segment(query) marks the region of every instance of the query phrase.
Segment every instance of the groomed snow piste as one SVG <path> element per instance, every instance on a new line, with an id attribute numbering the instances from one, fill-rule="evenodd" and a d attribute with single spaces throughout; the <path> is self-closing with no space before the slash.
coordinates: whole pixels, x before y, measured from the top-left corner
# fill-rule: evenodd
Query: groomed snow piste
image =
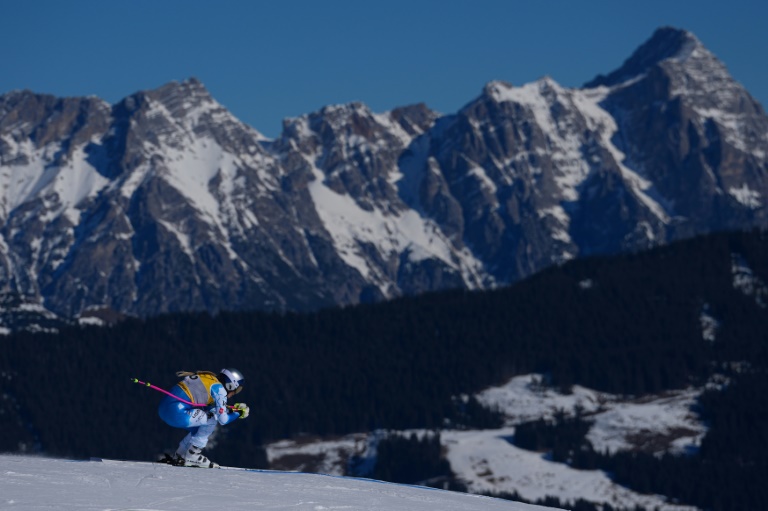
<path id="1" fill-rule="evenodd" d="M 384 483 L 371 480 L 293 472 L 261 471 L 225 468 L 220 470 L 174 467 L 157 463 L 102 460 L 76 461 L 0 454 L 0 508 L 12 510 L 100 510 L 187 511 L 195 509 L 210 509 L 223 511 L 288 509 L 302 511 L 315 511 L 336 509 L 370 511 L 543 511 L 551 508 L 522 504 L 504 500 L 421 487 Z"/>

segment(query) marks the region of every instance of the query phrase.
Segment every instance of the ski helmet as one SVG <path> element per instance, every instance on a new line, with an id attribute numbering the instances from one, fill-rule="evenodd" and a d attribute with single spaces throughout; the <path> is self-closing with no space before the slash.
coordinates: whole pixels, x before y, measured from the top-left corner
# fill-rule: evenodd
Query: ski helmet
<path id="1" fill-rule="evenodd" d="M 244 382 L 244 378 L 240 372 L 233 368 L 225 368 L 220 371 L 218 379 L 228 392 L 239 392 L 242 388 Z"/>

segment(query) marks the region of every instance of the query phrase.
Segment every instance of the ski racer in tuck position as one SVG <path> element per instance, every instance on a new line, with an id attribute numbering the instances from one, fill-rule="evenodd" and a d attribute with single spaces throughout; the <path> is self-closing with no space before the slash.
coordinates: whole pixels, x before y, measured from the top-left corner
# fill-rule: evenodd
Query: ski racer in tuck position
<path id="1" fill-rule="evenodd" d="M 242 374 L 234 368 L 224 368 L 217 374 L 207 371 L 188 372 L 180 371 L 175 374 L 184 379 L 174 386 L 170 393 L 179 398 L 197 405 L 193 406 L 171 396 L 166 396 L 160 404 L 158 412 L 163 421 L 173 427 L 186 429 L 188 433 L 181 441 L 173 459 L 168 461 L 175 465 L 210 468 L 220 467 L 201 453 L 206 446 L 209 438 L 218 424 L 225 425 L 239 418 L 244 420 L 249 414 L 249 407 L 243 403 L 236 403 L 230 413 L 226 401 L 242 390 L 244 381 Z"/>

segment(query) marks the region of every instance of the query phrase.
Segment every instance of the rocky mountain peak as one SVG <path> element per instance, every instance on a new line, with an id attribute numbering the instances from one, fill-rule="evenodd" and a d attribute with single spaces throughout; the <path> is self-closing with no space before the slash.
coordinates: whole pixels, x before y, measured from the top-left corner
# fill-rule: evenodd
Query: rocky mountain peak
<path id="1" fill-rule="evenodd" d="M 500 80 L 496 80 L 489 82 L 484 86 L 481 97 L 495 102 L 499 102 L 506 92 L 514 88 L 513 84 Z"/>
<path id="2" fill-rule="evenodd" d="M 481 96 L 477 99 L 480 101 L 490 101 L 494 103 L 502 103 L 506 102 L 521 103 L 528 103 L 535 97 L 541 97 L 553 100 L 562 94 L 566 90 L 550 76 L 545 76 L 535 81 L 519 87 L 517 87 L 507 82 L 498 80 L 490 82 L 484 87 Z"/>
<path id="3" fill-rule="evenodd" d="M 213 98 L 209 92 L 201 82 L 193 77 L 182 82 L 172 81 L 156 89 L 141 91 L 126 98 L 115 106 L 116 115 L 132 116 L 136 114 L 154 118 L 163 117 L 169 120 L 181 120 L 196 121 L 203 113 L 215 109 L 223 109 Z"/>
<path id="4" fill-rule="evenodd" d="M 584 85 L 585 89 L 601 86 L 614 86 L 630 80 L 645 73 L 654 66 L 664 61 L 671 59 L 679 61 L 684 61 L 695 55 L 710 54 L 696 36 L 687 31 L 671 27 L 663 27 L 656 30 L 649 40 L 643 44 L 625 61 L 621 67 L 607 75 L 600 75 Z"/>
<path id="5" fill-rule="evenodd" d="M 193 77 L 181 82 L 173 81 L 166 84 L 156 89 L 145 92 L 149 97 L 165 104 L 173 104 L 174 101 L 181 100 L 187 103 L 209 102 L 213 100 L 212 96 L 204 85 L 197 79 Z"/>
<path id="6" fill-rule="evenodd" d="M 58 139 L 65 138 L 86 124 L 93 122 L 95 117 L 105 117 L 109 112 L 109 104 L 99 98 L 91 97 L 60 98 L 50 95 L 38 94 L 25 90 L 16 91 L 0 96 L 0 135 L 4 132 L 14 132 L 18 135 L 31 136 L 38 146 L 46 143 L 50 139 Z"/>
<path id="7" fill-rule="evenodd" d="M 397 108 L 391 111 L 391 116 L 409 135 L 414 136 L 425 132 L 432 127 L 440 115 L 423 103 Z"/>
<path id="8" fill-rule="evenodd" d="M 263 152 L 260 143 L 268 140 L 262 134 L 233 116 L 227 109 L 215 100 L 205 86 L 194 77 L 181 82 L 170 82 L 156 89 L 138 92 L 117 104 L 113 109 L 116 124 L 122 133 L 133 132 L 132 139 L 147 141 L 155 147 L 168 147 L 183 148 L 197 140 L 205 140 L 213 141 L 221 147 L 232 151 L 254 154 Z"/>
<path id="9" fill-rule="evenodd" d="M 328 129 L 336 133 L 359 134 L 360 130 L 367 131 L 364 127 L 368 127 L 373 121 L 373 112 L 365 105 L 359 102 L 347 103 L 349 104 L 327 106 L 309 116 L 310 124 L 316 132 L 323 132 Z"/>

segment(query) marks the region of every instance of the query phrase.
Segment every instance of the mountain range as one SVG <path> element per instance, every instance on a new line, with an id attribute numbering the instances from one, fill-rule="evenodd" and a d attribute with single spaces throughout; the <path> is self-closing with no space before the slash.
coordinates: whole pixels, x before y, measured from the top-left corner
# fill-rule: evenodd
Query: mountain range
<path id="1" fill-rule="evenodd" d="M 565 88 L 548 77 L 518 87 L 497 80 L 486 85 L 479 96 L 454 114 L 443 115 L 421 104 L 375 113 L 362 103 L 331 106 L 285 122 L 280 137 L 268 139 L 227 110 L 194 78 L 134 94 L 113 105 L 95 97 L 59 98 L 22 90 L 0 95 L 0 291 L 20 296 L 68 319 L 99 308 L 142 317 L 177 311 L 254 309 L 296 311 L 374 301 L 447 288 L 484 289 L 510 284 L 552 265 L 588 255 L 636 251 L 706 232 L 768 225 L 768 115 L 691 32 L 667 27 L 659 29 L 619 67 L 577 88 Z"/>

